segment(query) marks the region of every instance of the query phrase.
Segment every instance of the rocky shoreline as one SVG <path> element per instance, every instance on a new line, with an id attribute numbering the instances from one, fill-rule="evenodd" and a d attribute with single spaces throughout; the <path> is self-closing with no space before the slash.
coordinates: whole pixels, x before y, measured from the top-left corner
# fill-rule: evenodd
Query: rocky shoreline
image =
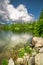
<path id="1" fill-rule="evenodd" d="M 29 55 L 27 56 L 27 61 L 26 61 L 26 58 L 25 59 L 24 58 L 19 58 L 16 60 L 16 63 L 17 63 L 16 65 L 43 65 L 43 38 L 40 37 L 34 37 L 32 38 L 32 44 L 30 45 L 34 51 L 35 51 L 32 53 L 32 56 Z M 27 55 L 26 53 L 25 55 Z M 25 57 L 26 57 L 26 56 Z M 28 63 L 27 63 L 28 62 Z"/>
<path id="2" fill-rule="evenodd" d="M 32 42 L 31 46 L 34 51 L 32 54 L 33 55 L 29 57 L 28 64 L 25 65 L 43 65 L 43 38 L 39 37 L 34 37 L 32 38 Z M 20 60 L 19 59 L 19 61 L 20 61 Z"/>
<path id="3" fill-rule="evenodd" d="M 1 59 L 4 57 L 5 59 L 5 57 L 8 58 L 8 65 L 14 64 L 13 65 L 17 64 L 15 65 L 43 65 L 43 38 L 39 37 L 33 37 L 32 39 L 32 43 L 30 44 L 30 48 L 32 48 L 33 52 L 32 51 L 32 55 L 25 53 L 25 57 L 21 58 L 18 57 L 16 60 L 16 62 L 13 57 L 14 57 L 14 52 L 12 56 L 12 54 L 10 54 L 10 52 L 7 53 L 3 55 L 3 53 L 0 57 L 0 65 L 1 63 Z M 10 60 L 11 60 L 11 61 L 10 62 Z M 13 62 L 14 63 L 12 63 L 12 62 Z M 2 56 L 3 56 L 3 57 L 2 57 Z M 11 63 L 11 64 L 10 64 L 10 63 Z"/>
<path id="4" fill-rule="evenodd" d="M 43 38 L 39 37 L 33 37 L 32 41 L 32 45 L 36 52 L 37 50 L 37 53 L 31 57 L 34 58 L 29 61 L 32 61 L 30 65 L 43 65 Z M 34 53 L 33 52 L 33 54 L 34 54 Z M 33 61 L 33 59 L 34 59 L 34 60 Z"/>

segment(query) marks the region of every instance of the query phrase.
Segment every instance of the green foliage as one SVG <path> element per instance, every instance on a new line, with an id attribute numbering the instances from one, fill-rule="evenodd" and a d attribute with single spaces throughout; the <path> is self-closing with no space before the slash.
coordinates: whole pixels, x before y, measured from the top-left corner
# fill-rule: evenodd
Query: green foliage
<path id="1" fill-rule="evenodd" d="M 25 49 L 23 48 L 21 48 L 18 53 L 18 57 L 23 57 L 25 52 Z"/>
<path id="2" fill-rule="evenodd" d="M 26 53 L 27 53 L 31 54 L 32 52 L 32 48 L 28 46 L 25 48 Z"/>
<path id="3" fill-rule="evenodd" d="M 26 46 L 26 47 L 21 48 L 18 53 L 18 57 L 23 57 L 24 55 L 24 53 L 31 54 L 32 54 L 33 51 L 31 47 L 30 46 Z"/>
<path id="4" fill-rule="evenodd" d="M 43 18 L 43 10 L 41 10 L 39 18 L 41 21 Z"/>
<path id="5" fill-rule="evenodd" d="M 40 21 L 38 21 L 38 25 L 37 28 L 38 26 L 37 32 L 38 30 L 38 36 L 39 36 L 43 37 L 43 21 L 38 20 Z"/>
<path id="6" fill-rule="evenodd" d="M 2 61 L 2 65 L 8 65 L 8 60 L 7 59 L 3 59 Z"/>

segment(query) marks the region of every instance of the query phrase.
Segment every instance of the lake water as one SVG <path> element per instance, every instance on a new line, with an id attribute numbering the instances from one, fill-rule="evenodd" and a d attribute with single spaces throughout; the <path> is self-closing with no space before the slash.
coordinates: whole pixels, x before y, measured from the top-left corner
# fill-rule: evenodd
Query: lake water
<path id="1" fill-rule="evenodd" d="M 11 48 L 11 47 L 15 47 L 17 45 L 21 44 L 25 44 L 28 43 L 26 42 L 31 43 L 31 40 L 33 36 L 29 34 L 25 33 L 19 34 L 13 33 L 10 31 L 6 32 L 4 31 L 0 31 L 0 52 L 2 48 L 2 51 L 4 47 Z"/>

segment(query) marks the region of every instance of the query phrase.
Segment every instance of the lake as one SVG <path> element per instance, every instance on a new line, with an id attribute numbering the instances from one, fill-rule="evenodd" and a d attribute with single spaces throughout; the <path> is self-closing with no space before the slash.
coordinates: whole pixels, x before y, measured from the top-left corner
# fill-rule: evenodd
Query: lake
<path id="1" fill-rule="evenodd" d="M 17 34 L 10 31 L 5 31 L 7 32 L 3 31 L 0 31 L 0 51 L 1 51 L 5 48 L 11 48 L 16 46 L 17 45 L 22 45 L 20 46 L 27 44 L 27 43 L 31 43 L 32 37 L 34 36 L 30 35 L 32 34 L 26 33 Z"/>

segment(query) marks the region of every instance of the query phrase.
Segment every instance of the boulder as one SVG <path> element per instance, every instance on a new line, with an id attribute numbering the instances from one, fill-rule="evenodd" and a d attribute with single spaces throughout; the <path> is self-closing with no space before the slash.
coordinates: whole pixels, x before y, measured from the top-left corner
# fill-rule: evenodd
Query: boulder
<path id="1" fill-rule="evenodd" d="M 32 41 L 32 45 L 36 47 L 43 47 L 43 38 L 39 37 L 33 37 Z"/>
<path id="2" fill-rule="evenodd" d="M 43 53 L 38 53 L 37 55 L 36 53 L 35 60 L 35 65 L 43 65 Z"/>
<path id="3" fill-rule="evenodd" d="M 26 65 L 26 60 L 22 58 L 18 58 L 16 62 L 16 65 Z"/>
<path id="4" fill-rule="evenodd" d="M 41 49 L 40 47 L 39 53 L 43 53 L 43 46 Z"/>
<path id="5" fill-rule="evenodd" d="M 18 58 L 16 62 L 18 63 L 16 64 L 20 64 L 23 63 L 23 58 Z"/>
<path id="6" fill-rule="evenodd" d="M 28 65 L 35 65 L 35 57 L 30 57 Z"/>
<path id="7" fill-rule="evenodd" d="M 13 59 L 12 61 L 12 57 L 11 59 L 10 57 L 8 65 L 15 65 Z"/>

